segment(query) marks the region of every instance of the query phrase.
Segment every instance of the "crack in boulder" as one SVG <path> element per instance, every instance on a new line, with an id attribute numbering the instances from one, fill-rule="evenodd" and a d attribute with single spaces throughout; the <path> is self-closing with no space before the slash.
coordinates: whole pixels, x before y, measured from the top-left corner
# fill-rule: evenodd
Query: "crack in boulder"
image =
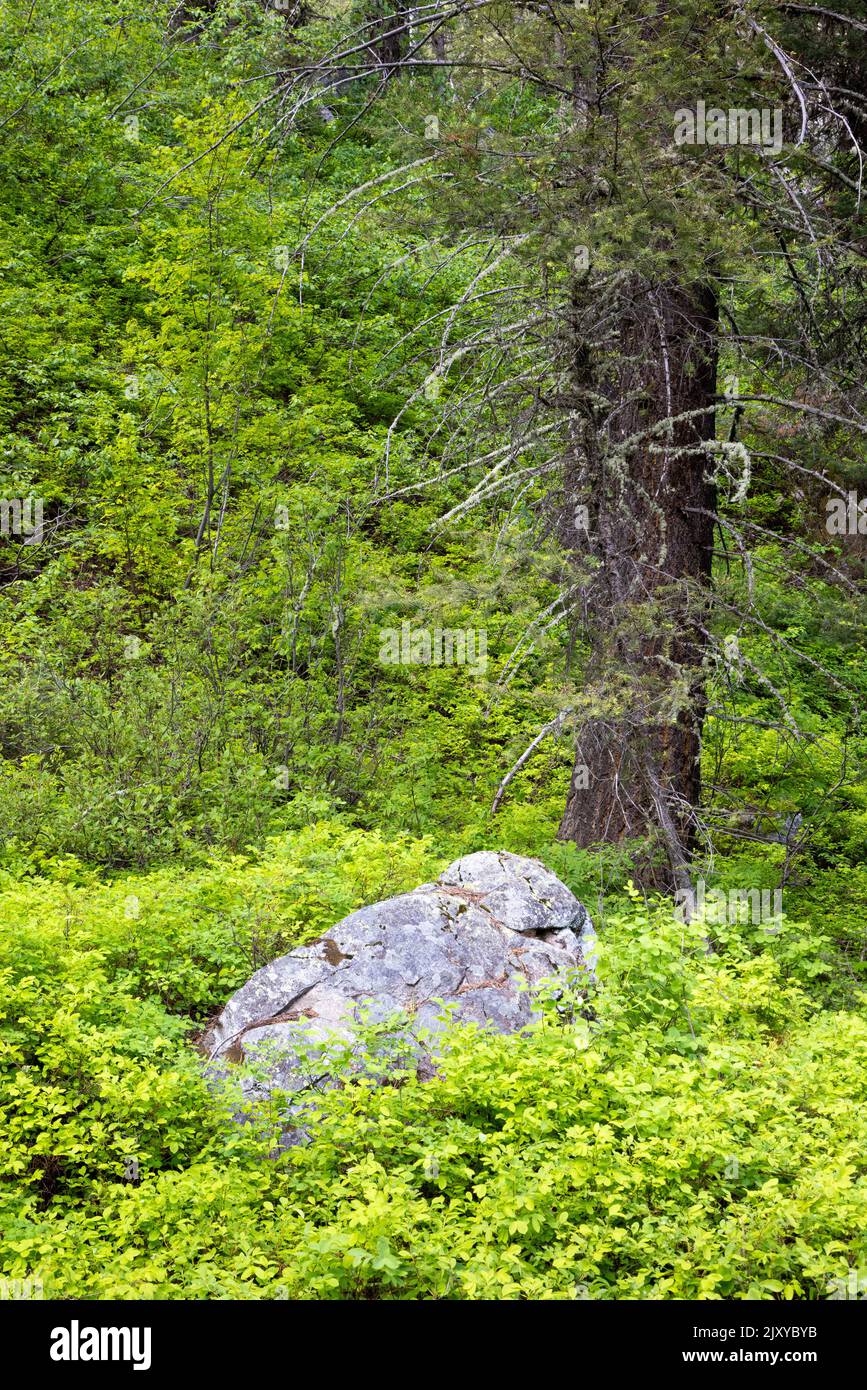
<path id="1" fill-rule="evenodd" d="M 299 1093 L 309 1083 L 308 1068 L 302 1064 L 305 1045 L 352 1039 L 352 1027 L 363 1006 L 374 1023 L 401 1017 L 402 1041 L 419 1054 L 435 1050 L 445 1004 L 456 1020 L 511 1033 L 531 1023 L 536 1015 L 531 993 L 525 987 L 577 967 L 591 980 L 595 937 L 587 911 L 564 884 L 540 862 L 508 853 L 479 851 L 450 864 L 437 881 L 351 913 L 317 941 L 288 953 L 257 972 L 227 1003 L 205 1033 L 201 1044 L 215 1073 L 225 1073 L 225 1063 L 256 1060 L 267 1074 L 267 1083 L 244 1075 L 241 1086 L 251 1095 L 266 1086 Z"/>

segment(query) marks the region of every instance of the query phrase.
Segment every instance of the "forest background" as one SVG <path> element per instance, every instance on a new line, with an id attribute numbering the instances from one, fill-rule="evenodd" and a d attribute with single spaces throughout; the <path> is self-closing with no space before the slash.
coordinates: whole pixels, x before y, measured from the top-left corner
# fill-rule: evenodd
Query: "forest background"
<path id="1" fill-rule="evenodd" d="M 585 721 L 621 719 L 646 687 L 613 682 L 579 602 L 600 562 L 562 523 L 593 503 L 533 440 L 506 471 L 481 455 L 533 422 L 536 343 L 511 331 L 509 314 L 529 283 L 534 325 L 583 272 L 549 166 L 535 169 L 529 204 L 502 156 L 543 148 L 561 100 L 530 83 L 441 65 L 466 42 L 496 67 L 502 43 L 534 65 L 541 21 L 568 10 L 568 27 L 658 24 L 667 5 L 527 6 L 454 7 L 452 49 L 430 33 L 427 67 L 403 71 L 382 9 L 287 10 L 248 0 L 192 4 L 34 3 L 0 5 L 0 341 L 0 611 L 0 1094 L 7 1136 L 0 1159 L 0 1275 L 37 1283 L 48 1298 L 814 1298 L 867 1296 L 867 1030 L 863 994 L 867 937 L 863 510 L 863 243 L 857 158 L 840 156 L 846 233 L 785 249 L 796 274 L 787 281 L 769 256 L 721 273 L 736 333 L 717 361 L 717 435 L 740 446 L 721 456 L 712 582 L 721 602 L 704 616 L 700 799 L 688 872 L 728 904 L 712 924 L 674 910 L 664 835 L 622 833 L 587 844 L 562 831 Z M 508 1040 L 456 1029 L 439 1079 L 325 1094 L 317 1143 L 271 1160 L 280 1100 L 240 1129 L 204 1083 L 193 1042 L 206 1021 L 253 970 L 359 906 L 429 879 L 459 853 L 494 847 L 541 857 L 589 907 L 600 934 L 600 986 L 591 1021 L 549 999 L 540 1028 Z M 387 633 L 484 634 L 484 662 L 384 661 Z M 603 277 L 646 238 L 634 209 L 616 210 L 601 175 L 590 192 L 610 237 L 593 256 Z M 835 396 L 817 364 L 774 351 L 768 316 L 788 343 L 812 313 L 811 339 L 843 354 L 853 387 Z M 662 28 L 643 36 L 655 58 L 635 110 L 653 108 L 652 72 L 671 68 L 678 47 Z M 820 35 L 842 45 L 863 39 L 856 3 L 842 4 Z M 522 207 L 530 240 L 517 271 L 489 245 L 515 237 L 510 208 Z M 780 889 L 784 915 L 761 921 L 735 895 Z M 798 295 L 825 248 L 834 292 Z M 349 26 L 367 26 L 364 72 L 343 57 Z M 685 240 L 689 266 L 723 255 L 717 243 Z M 742 213 L 735 257 L 753 240 L 756 210 Z M 704 201 L 700 212 L 724 244 L 734 233 Z M 527 354 L 520 373 L 502 345 L 512 340 Z M 833 500 L 844 499 L 846 524 L 829 527 Z M 670 7 L 690 27 L 698 6 Z M 760 23 L 771 4 L 740 9 Z M 647 165 L 651 192 L 668 176 Z"/>

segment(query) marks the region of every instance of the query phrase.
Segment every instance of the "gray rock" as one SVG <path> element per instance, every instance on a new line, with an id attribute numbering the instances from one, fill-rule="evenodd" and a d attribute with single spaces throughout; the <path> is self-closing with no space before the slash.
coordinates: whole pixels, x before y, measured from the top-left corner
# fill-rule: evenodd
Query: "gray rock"
<path id="1" fill-rule="evenodd" d="M 227 1063 L 246 1062 L 242 1088 L 250 1097 L 276 1088 L 295 1093 L 328 1085 L 340 1061 L 351 1056 L 356 1023 L 392 1021 L 382 1035 L 383 1067 L 413 1064 L 421 1077 L 434 1075 L 435 1035 L 442 1028 L 445 1005 L 453 1018 L 510 1033 L 531 1023 L 535 1013 L 530 987 L 570 969 L 580 968 L 593 978 L 595 934 L 586 909 L 556 876 L 535 860 L 508 853 L 487 851 L 467 855 L 449 866 L 436 882 L 353 912 L 313 944 L 300 947 L 259 970 L 229 1001 L 202 1040 L 213 1074 L 227 1074 Z"/>

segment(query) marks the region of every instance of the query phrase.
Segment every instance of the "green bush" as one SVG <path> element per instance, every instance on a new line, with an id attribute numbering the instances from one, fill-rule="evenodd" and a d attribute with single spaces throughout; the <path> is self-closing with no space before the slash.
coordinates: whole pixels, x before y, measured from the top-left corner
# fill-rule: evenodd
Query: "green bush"
<path id="1" fill-rule="evenodd" d="M 274 1155 L 283 1110 L 276 1094 L 241 1126 L 228 1118 L 239 1097 L 209 1091 L 189 1039 L 192 1023 L 225 997 L 250 968 L 254 917 L 265 956 L 314 932 L 351 907 L 436 872 L 423 842 L 395 845 L 329 824 L 274 843 L 258 858 L 228 861 L 188 880 L 167 872 L 108 885 L 70 885 L 76 866 L 54 865 L 55 877 L 22 879 L 3 898 L 2 1101 L 6 1134 L 0 1202 L 0 1269 L 6 1277 L 40 1276 L 48 1296 L 103 1298 L 824 1298 L 867 1258 L 867 1021 L 853 1012 L 821 1010 L 810 989 L 825 948 L 785 919 L 778 935 L 748 925 L 725 928 L 709 953 L 701 921 L 686 926 L 630 889 L 622 908 L 609 914 L 600 947 L 599 984 L 589 1010 L 561 989 L 543 992 L 540 1024 L 511 1038 L 464 1027 L 451 1029 L 438 1077 L 425 1085 L 406 1075 L 386 1087 L 347 1074 L 341 1087 L 315 1099 L 315 1142 Z M 142 907 L 139 919 L 123 919 L 121 906 L 133 885 Z"/>

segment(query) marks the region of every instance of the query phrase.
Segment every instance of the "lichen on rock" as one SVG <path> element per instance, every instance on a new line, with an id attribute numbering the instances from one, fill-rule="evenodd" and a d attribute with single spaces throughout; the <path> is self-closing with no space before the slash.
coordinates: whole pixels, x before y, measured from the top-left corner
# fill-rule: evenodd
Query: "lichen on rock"
<path id="1" fill-rule="evenodd" d="M 511 1033 L 531 1023 L 535 1012 L 531 987 L 545 979 L 578 969 L 593 975 L 595 935 L 588 913 L 571 891 L 539 861 L 504 852 L 482 851 L 455 860 L 434 882 L 353 912 L 316 941 L 293 950 L 256 972 L 229 1000 L 202 1040 L 212 1074 L 225 1073 L 229 1062 L 257 1063 L 242 1085 L 249 1096 L 269 1087 L 294 1092 L 330 1084 L 322 1049 L 330 1043 L 351 1043 L 357 1024 L 399 1018 L 405 1052 L 415 1056 L 421 1076 L 434 1073 L 430 1063 L 447 1005 L 452 1019 Z"/>

